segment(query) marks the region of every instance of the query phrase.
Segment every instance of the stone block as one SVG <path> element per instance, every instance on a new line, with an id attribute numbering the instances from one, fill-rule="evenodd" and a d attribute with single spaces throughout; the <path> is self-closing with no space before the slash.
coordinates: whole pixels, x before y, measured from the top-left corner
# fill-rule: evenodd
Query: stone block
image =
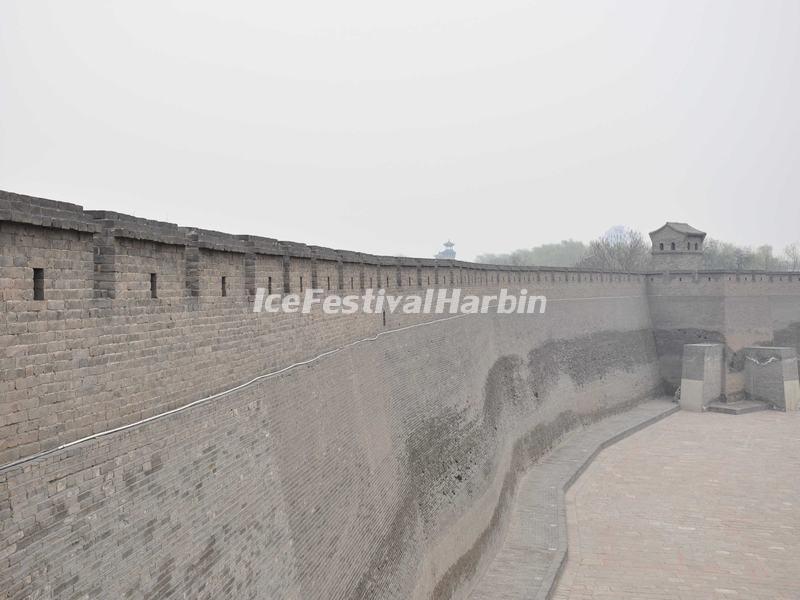
<path id="1" fill-rule="evenodd" d="M 800 404 L 800 382 L 798 378 L 798 365 L 796 349 L 788 347 L 762 347 L 758 346 L 745 348 L 745 389 L 747 397 L 756 400 L 764 401 L 781 410 L 788 411 L 797 411 Z"/>
<path id="2" fill-rule="evenodd" d="M 722 393 L 723 383 L 724 348 L 722 344 L 708 343 L 704 344 L 684 344 L 680 404 L 682 409 L 693 411 L 703 411 L 707 405 L 719 399 Z"/>

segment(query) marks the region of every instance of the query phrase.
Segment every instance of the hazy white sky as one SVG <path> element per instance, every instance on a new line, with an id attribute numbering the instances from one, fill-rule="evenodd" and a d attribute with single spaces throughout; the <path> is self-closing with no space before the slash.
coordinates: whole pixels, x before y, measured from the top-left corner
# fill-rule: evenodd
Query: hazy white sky
<path id="1" fill-rule="evenodd" d="M 800 1 L 768 0 L 584 2 L 487 0 L 321 1 L 3 1 L 0 5 L 0 188 L 187 225 L 384 254 L 431 256 L 449 236 L 462 259 L 569 238 L 589 240 L 618 223 L 648 232 L 668 220 L 685 220 L 719 238 L 750 244 L 772 242 L 777 248 L 800 238 Z"/>

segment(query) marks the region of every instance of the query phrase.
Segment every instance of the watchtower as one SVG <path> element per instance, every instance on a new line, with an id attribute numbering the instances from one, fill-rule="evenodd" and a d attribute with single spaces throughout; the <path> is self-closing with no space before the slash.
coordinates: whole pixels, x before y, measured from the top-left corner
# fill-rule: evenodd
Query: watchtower
<path id="1" fill-rule="evenodd" d="M 686 223 L 680 222 L 668 222 L 661 227 L 649 233 L 652 243 L 652 266 L 654 270 L 668 271 L 675 270 L 697 270 L 703 268 L 703 244 L 706 233 L 695 228 Z"/>

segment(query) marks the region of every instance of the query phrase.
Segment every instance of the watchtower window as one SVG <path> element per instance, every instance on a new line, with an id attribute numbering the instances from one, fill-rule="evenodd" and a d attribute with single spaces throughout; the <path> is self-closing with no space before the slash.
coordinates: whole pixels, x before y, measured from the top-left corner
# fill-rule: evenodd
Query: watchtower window
<path id="1" fill-rule="evenodd" d="M 45 299 L 44 294 L 44 268 L 33 268 L 33 282 L 34 300 L 38 301 L 42 301 Z"/>
<path id="2" fill-rule="evenodd" d="M 222 276 L 221 279 L 221 294 L 223 297 L 227 296 L 227 285 L 226 276 Z"/>
<path id="3" fill-rule="evenodd" d="M 699 246 L 697 242 L 694 245 L 694 250 L 698 250 Z"/>
<path id="4" fill-rule="evenodd" d="M 157 273 L 150 273 L 150 294 L 151 298 L 157 298 Z"/>
<path id="5" fill-rule="evenodd" d="M 671 244 L 671 250 L 674 251 L 676 250 L 676 245 L 673 241 Z"/>
<path id="6" fill-rule="evenodd" d="M 690 242 L 687 242 L 687 250 L 691 250 L 691 246 Z"/>
<path id="7" fill-rule="evenodd" d="M 659 244 L 659 248 L 662 252 L 664 249 L 664 244 L 663 242 Z"/>

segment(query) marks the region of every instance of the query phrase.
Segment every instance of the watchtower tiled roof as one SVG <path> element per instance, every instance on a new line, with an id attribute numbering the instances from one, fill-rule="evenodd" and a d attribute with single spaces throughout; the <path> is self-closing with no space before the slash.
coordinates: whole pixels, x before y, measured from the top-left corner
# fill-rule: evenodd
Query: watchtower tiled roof
<path id="1" fill-rule="evenodd" d="M 668 227 L 676 231 L 676 232 L 688 235 L 697 235 L 705 237 L 707 233 L 693 227 L 687 223 L 683 222 L 667 222 L 666 224 L 650 233 L 651 236 Z"/>

